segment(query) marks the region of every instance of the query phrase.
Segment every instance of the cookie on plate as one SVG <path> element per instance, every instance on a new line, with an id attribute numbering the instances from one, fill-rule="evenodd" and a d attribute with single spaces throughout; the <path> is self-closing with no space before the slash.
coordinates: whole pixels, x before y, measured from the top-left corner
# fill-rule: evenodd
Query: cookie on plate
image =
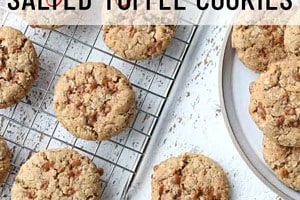
<path id="1" fill-rule="evenodd" d="M 298 147 L 286 147 L 279 145 L 265 137 L 264 136 L 263 143 L 263 155 L 266 162 L 275 173 L 278 177 L 280 179 L 289 187 L 295 190 L 296 190 L 300 191 L 300 172 L 299 174 L 300 168 L 300 148 Z"/>
<path id="2" fill-rule="evenodd" d="M 252 25 L 246 26 L 242 25 L 234 26 L 232 33 L 232 47 L 235 48 L 239 58 L 247 67 L 257 72 L 262 72 L 266 70 L 268 65 L 273 62 L 283 59 L 287 56 L 284 46 L 284 26 L 266 26 Z"/>
<path id="3" fill-rule="evenodd" d="M 105 140 L 119 133 L 129 125 L 133 117 L 135 110 L 135 94 L 131 85 L 127 77 L 118 70 L 102 63 L 83 63 L 71 69 L 61 76 L 55 88 L 54 101 L 54 108 L 57 118 L 67 130 L 77 137 L 89 140 Z"/>
<path id="4" fill-rule="evenodd" d="M 271 140 L 283 146 L 296 146 L 300 147 L 300 80 L 300 60 L 295 60 L 288 59 L 270 64 L 269 69 L 264 73 L 261 74 L 259 78 L 252 83 L 250 87 L 250 101 L 249 112 L 255 122 L 265 135 Z"/>
<path id="5" fill-rule="evenodd" d="M 150 58 L 158 55 L 163 53 L 167 48 L 170 44 L 173 37 L 175 33 L 175 26 L 161 25 L 139 25 L 135 26 L 113 25 L 103 25 L 104 36 L 103 34 L 104 41 L 108 47 L 118 55 L 126 59 L 133 60 L 140 60 Z"/>
<path id="6" fill-rule="evenodd" d="M 22 32 L 13 28 L 9 27 L 0 27 L 0 108 L 6 108 L 20 101 L 27 94 L 33 83 L 37 77 L 38 71 L 38 60 L 36 52 L 34 47 L 31 41 L 26 38 Z"/>
<path id="7" fill-rule="evenodd" d="M 12 200 L 25 200 L 33 199 L 46 200 L 44 199 L 58 200 L 63 199 L 67 200 L 76 199 L 99 199 L 101 191 L 101 180 L 100 180 L 103 170 L 96 167 L 96 166 L 88 157 L 84 156 L 73 150 L 61 149 L 57 149 L 53 150 L 47 150 L 34 154 L 26 163 L 21 166 L 11 190 Z"/>
<path id="8" fill-rule="evenodd" d="M 6 142 L 3 138 L 0 138 L 0 185 L 2 184 L 6 177 L 9 171 L 10 165 L 10 160 L 11 154 Z"/>
<path id="9" fill-rule="evenodd" d="M 205 156 L 191 153 L 187 153 L 177 157 L 172 157 L 162 162 L 158 165 L 154 167 L 154 171 L 152 175 L 152 180 L 151 184 L 152 188 L 152 200 L 167 199 L 204 199 L 227 200 L 229 199 L 229 184 L 227 178 L 222 169 L 216 162 Z"/>
<path id="10" fill-rule="evenodd" d="M 284 38 L 284 42 L 286 50 L 289 55 L 299 57 L 300 55 L 300 26 L 292 25 L 288 26 L 286 26 L 286 28 Z"/>

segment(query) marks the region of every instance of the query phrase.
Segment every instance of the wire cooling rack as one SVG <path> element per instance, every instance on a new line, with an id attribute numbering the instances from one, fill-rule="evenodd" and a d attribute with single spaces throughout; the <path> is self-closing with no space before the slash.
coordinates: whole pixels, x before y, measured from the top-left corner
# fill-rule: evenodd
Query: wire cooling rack
<path id="1" fill-rule="evenodd" d="M 201 14 L 197 10 L 189 12 L 189 16 L 182 16 L 180 19 L 191 26 L 178 26 L 176 34 L 171 45 L 164 54 L 158 57 L 144 61 L 137 61 L 133 62 L 122 59 L 109 50 L 102 41 L 102 26 L 71 26 L 52 31 L 31 28 L 19 17 L 4 10 L 0 5 L 0 25 L 14 27 L 22 31 L 28 38 L 32 40 L 39 56 L 40 66 L 38 79 L 26 98 L 16 105 L 8 109 L 0 110 L 0 132 L 7 142 L 13 154 L 12 163 L 10 173 L 0 191 L 0 199 L 10 199 L 10 190 L 20 166 L 35 152 L 50 148 L 72 148 L 91 158 L 99 167 L 104 168 L 102 198 L 111 200 L 124 198 L 124 194 L 127 190 L 143 157 L 144 153 L 168 96 L 169 92 L 181 66 L 197 28 L 196 24 L 200 20 Z M 116 67 L 128 77 L 134 88 L 137 98 L 137 107 L 136 116 L 130 127 L 121 134 L 107 141 L 98 142 L 82 140 L 74 137 L 61 126 L 55 117 L 52 105 L 54 87 L 60 75 L 73 66 L 85 61 L 100 61 Z M 190 9 L 195 9 L 195 5 L 186 2 Z"/>

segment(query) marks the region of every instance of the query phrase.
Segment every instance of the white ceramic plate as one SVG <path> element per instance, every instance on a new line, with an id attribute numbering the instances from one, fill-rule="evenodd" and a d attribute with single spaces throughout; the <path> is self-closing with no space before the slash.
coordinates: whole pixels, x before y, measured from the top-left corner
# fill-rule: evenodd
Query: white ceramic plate
<path id="1" fill-rule="evenodd" d="M 262 154 L 262 134 L 261 132 L 251 118 L 248 111 L 249 102 L 250 98 L 249 93 L 249 85 L 258 75 L 244 66 L 238 58 L 234 50 L 231 46 L 231 28 L 229 28 L 228 33 L 224 41 L 223 50 L 220 65 L 220 90 L 222 107 L 225 120 L 226 123 L 233 140 L 238 150 L 248 165 L 259 178 L 279 195 L 285 199 L 300 199 L 300 194 L 284 185 L 273 173 L 264 162 Z"/>

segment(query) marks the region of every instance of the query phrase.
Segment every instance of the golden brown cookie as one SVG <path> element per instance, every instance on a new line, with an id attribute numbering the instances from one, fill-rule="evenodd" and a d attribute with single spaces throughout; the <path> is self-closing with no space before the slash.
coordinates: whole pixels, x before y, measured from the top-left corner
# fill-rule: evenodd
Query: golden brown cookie
<path id="1" fill-rule="evenodd" d="M 11 154 L 6 142 L 3 138 L 0 138 L 0 185 L 1 185 L 7 176 L 8 172 L 9 172 L 10 164 L 10 160 Z"/>
<path id="2" fill-rule="evenodd" d="M 238 25 L 234 27 L 232 33 L 232 47 L 235 48 L 239 58 L 247 67 L 257 72 L 262 72 L 266 70 L 268 65 L 273 62 L 283 59 L 287 56 L 284 46 L 284 26 L 268 26 L 250 25 L 248 26 Z"/>
<path id="3" fill-rule="evenodd" d="M 36 52 L 32 42 L 25 37 L 22 32 L 13 28 L 7 27 L 0 27 L 0 108 L 6 108 L 20 101 L 27 94 L 33 83 L 37 77 L 38 71 L 38 60 Z"/>
<path id="4" fill-rule="evenodd" d="M 63 74 L 56 85 L 54 97 L 54 109 L 58 119 L 66 129 L 77 137 L 89 140 L 105 140 L 119 133 L 129 125 L 133 117 L 135 109 L 135 94 L 131 85 L 126 76 L 116 69 L 101 63 L 83 63 Z"/>
<path id="5" fill-rule="evenodd" d="M 28 200 L 32 199 L 39 200 L 44 200 L 48 199 L 55 200 L 65 200 L 80 199 L 84 200 L 91 199 L 95 200 L 99 199 L 101 191 L 101 180 L 100 180 L 103 170 L 96 167 L 96 166 L 88 157 L 84 156 L 73 150 L 61 149 L 54 150 L 47 150 L 34 154 L 26 163 L 22 165 L 17 175 L 11 191 L 12 200 Z"/>
<path id="6" fill-rule="evenodd" d="M 266 162 L 275 173 L 278 177 L 281 180 L 289 187 L 295 190 L 300 190 L 300 148 L 298 147 L 286 147 L 279 145 L 265 137 L 264 136 L 263 143 L 263 152 L 264 158 Z"/>
<path id="7" fill-rule="evenodd" d="M 300 55 L 300 26 L 292 25 L 288 26 L 286 26 L 286 28 L 284 38 L 284 42 L 287 53 L 291 56 L 294 56 L 299 57 Z"/>
<path id="8" fill-rule="evenodd" d="M 103 37 L 107 46 L 111 49 L 117 54 L 122 57 L 131 60 L 140 60 L 153 57 L 163 53 L 167 48 L 170 44 L 173 37 L 175 33 L 175 26 L 159 25 L 155 25 L 131 26 L 118 26 L 120 25 L 112 26 L 107 25 L 103 26 L 104 33 Z"/>
<path id="9" fill-rule="evenodd" d="M 199 154 L 187 153 L 178 157 L 172 157 L 162 162 L 158 165 L 154 167 L 154 171 L 152 175 L 152 180 L 151 184 L 152 188 L 152 200 L 167 199 L 201 199 L 228 200 L 230 191 L 228 180 L 221 167 L 216 162 L 209 158 Z"/>
<path id="10" fill-rule="evenodd" d="M 261 74 L 259 78 L 252 83 L 250 87 L 250 106 L 249 108 L 250 114 L 258 126 L 269 139 L 284 146 L 296 146 L 300 147 L 300 73 L 300 60 L 294 60 L 286 59 L 269 65 L 269 69 L 264 73 Z"/>

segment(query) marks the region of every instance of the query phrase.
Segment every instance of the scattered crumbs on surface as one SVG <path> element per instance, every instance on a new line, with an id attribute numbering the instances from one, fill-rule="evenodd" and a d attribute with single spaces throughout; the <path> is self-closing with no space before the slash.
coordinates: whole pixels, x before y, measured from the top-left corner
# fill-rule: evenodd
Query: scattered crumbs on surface
<path id="1" fill-rule="evenodd" d="M 182 99 L 180 96 L 177 101 L 177 105 L 181 103 Z"/>
<path id="2" fill-rule="evenodd" d="M 165 144 L 167 140 L 167 139 L 166 137 L 163 141 L 163 144 Z"/>
<path id="3" fill-rule="evenodd" d="M 220 107 L 215 110 L 215 115 L 216 117 L 220 116 L 222 112 L 221 113 L 221 108 Z"/>
<path id="4" fill-rule="evenodd" d="M 178 119 L 178 123 L 181 123 L 182 122 L 182 118 L 180 116 Z"/>
<path id="5" fill-rule="evenodd" d="M 233 175 L 235 178 L 237 175 L 237 173 L 235 171 Z"/>

